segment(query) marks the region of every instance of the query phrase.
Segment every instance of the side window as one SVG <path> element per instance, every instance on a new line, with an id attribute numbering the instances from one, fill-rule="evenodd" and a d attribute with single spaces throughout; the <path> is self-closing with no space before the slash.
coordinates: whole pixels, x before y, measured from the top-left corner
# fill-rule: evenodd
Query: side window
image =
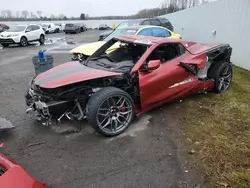
<path id="1" fill-rule="evenodd" d="M 151 25 L 149 20 L 146 20 L 142 22 L 142 25 Z"/>
<path id="2" fill-rule="evenodd" d="M 32 26 L 28 26 L 26 30 L 32 31 L 32 29 L 33 31 Z"/>
<path id="3" fill-rule="evenodd" d="M 49 25 L 48 28 L 51 28 L 51 25 Z"/>
<path id="4" fill-rule="evenodd" d="M 186 52 L 186 48 L 181 44 L 178 44 L 179 50 L 180 55 L 184 54 Z"/>
<path id="5" fill-rule="evenodd" d="M 147 36 L 153 36 L 153 32 L 151 28 L 147 28 L 145 29 L 144 29 L 141 31 L 140 32 L 138 35 Z"/>
<path id="6" fill-rule="evenodd" d="M 152 19 L 151 21 L 150 19 L 151 25 L 160 26 L 161 26 L 161 25 L 160 21 L 156 19 Z"/>
<path id="7" fill-rule="evenodd" d="M 156 37 L 170 37 L 171 36 L 169 31 L 165 29 L 159 28 L 154 28 L 152 29 L 153 31 L 153 36 Z"/>
<path id="8" fill-rule="evenodd" d="M 179 44 L 178 44 L 172 43 L 174 44 L 166 44 L 158 46 L 149 56 L 146 61 L 149 62 L 151 60 L 161 60 L 162 63 L 166 63 L 171 60 L 176 58 L 181 55 L 179 50 Z"/>
<path id="9" fill-rule="evenodd" d="M 34 31 L 39 29 L 39 26 L 37 26 L 33 25 L 32 28 L 33 32 Z"/>

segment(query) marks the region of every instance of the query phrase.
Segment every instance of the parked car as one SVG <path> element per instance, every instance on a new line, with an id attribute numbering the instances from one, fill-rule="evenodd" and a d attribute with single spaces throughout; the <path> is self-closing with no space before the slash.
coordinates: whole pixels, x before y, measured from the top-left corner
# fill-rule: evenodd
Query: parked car
<path id="1" fill-rule="evenodd" d="M 0 187 L 3 188 L 47 188 L 47 185 L 43 183 L 39 182 L 34 179 L 20 166 L 0 153 Z"/>
<path id="2" fill-rule="evenodd" d="M 71 54 L 73 54 L 72 60 L 82 60 L 86 59 L 91 55 L 98 49 L 108 41 L 114 37 L 116 37 L 124 35 L 140 35 L 149 36 L 162 37 L 166 37 L 176 39 L 181 39 L 181 36 L 178 34 L 176 34 L 169 30 L 163 27 L 155 26 L 147 26 L 137 25 L 139 26 L 134 26 L 118 28 L 115 31 L 102 41 L 95 42 L 87 44 L 84 44 L 71 50 Z M 119 46 L 115 46 L 112 48 L 116 48 Z M 107 53 L 111 52 L 110 49 Z"/>
<path id="3" fill-rule="evenodd" d="M 122 22 L 115 28 L 118 29 L 130 26 L 147 25 L 161 26 L 166 28 L 173 32 L 174 30 L 173 26 L 169 20 L 163 17 L 159 17 L 155 18 L 139 19 L 130 20 Z M 104 39 L 110 34 L 114 31 L 112 29 L 111 31 L 107 31 L 103 33 L 100 34 L 99 39 L 99 40 L 103 40 Z"/>
<path id="4" fill-rule="evenodd" d="M 232 65 L 230 60 L 232 49 L 229 44 L 206 44 L 188 41 L 144 36 L 121 36 L 123 37 L 113 38 L 96 51 L 88 60 L 82 62 L 76 61 L 65 63 L 51 69 L 37 76 L 31 83 L 31 87 L 26 96 L 26 101 L 28 108 L 32 108 L 38 118 L 42 117 L 42 122 L 47 122 L 54 118 L 62 117 L 66 117 L 71 120 L 82 120 L 85 116 L 90 124 L 99 133 L 106 136 L 115 136 L 120 134 L 128 128 L 133 121 L 134 117 L 166 103 L 188 95 L 206 91 L 213 91 L 219 93 L 224 92 L 229 89 L 232 79 Z M 120 47 L 107 55 L 106 51 L 119 42 Z"/>
<path id="5" fill-rule="evenodd" d="M 88 31 L 87 30 L 87 28 L 85 24 L 81 24 L 80 27 L 80 32 Z"/>
<path id="6" fill-rule="evenodd" d="M 59 31 L 55 24 L 53 23 L 44 23 L 41 25 L 45 33 L 46 34 L 59 32 Z"/>
<path id="7" fill-rule="evenodd" d="M 0 22 L 0 27 L 4 29 L 4 30 L 8 30 L 9 28 L 9 26 L 5 24 L 1 24 Z"/>
<path id="8" fill-rule="evenodd" d="M 56 24 L 57 32 L 56 30 L 57 33 L 62 32 L 64 32 L 65 24 L 63 23 L 56 23 L 55 26 Z"/>
<path id="9" fill-rule="evenodd" d="M 0 44 L 5 47 L 9 46 L 11 44 L 19 44 L 22 46 L 27 46 L 29 42 L 36 41 L 40 42 L 40 44 L 44 44 L 45 40 L 45 33 L 43 29 L 38 25 L 33 24 L 31 25 L 19 25 L 11 26 L 8 30 L 1 33 L 0 36 Z"/>
<path id="10" fill-rule="evenodd" d="M 105 24 L 102 24 L 99 26 L 99 30 L 106 30 L 111 28 L 109 26 Z"/>
<path id="11" fill-rule="evenodd" d="M 81 31 L 81 27 L 77 24 L 71 23 L 67 23 L 65 26 L 64 32 L 66 33 L 64 34 L 73 33 L 80 33 Z"/>

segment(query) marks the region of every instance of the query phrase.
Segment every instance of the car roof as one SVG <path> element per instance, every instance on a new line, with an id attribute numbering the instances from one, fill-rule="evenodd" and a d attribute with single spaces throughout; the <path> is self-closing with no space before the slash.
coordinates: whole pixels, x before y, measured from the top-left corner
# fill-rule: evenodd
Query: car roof
<path id="1" fill-rule="evenodd" d="M 118 28 L 118 30 L 129 29 L 130 29 L 133 30 L 131 29 L 137 30 L 147 28 L 160 28 L 168 30 L 168 29 L 161 26 L 147 25 L 138 25 L 134 26 L 129 26 L 121 28 Z"/>
<path id="2" fill-rule="evenodd" d="M 122 41 L 126 41 L 134 43 L 136 41 L 143 41 L 142 44 L 143 42 L 149 44 L 147 43 L 154 44 L 170 43 L 177 42 L 181 43 L 185 42 L 179 39 L 173 39 L 157 37 L 146 36 L 134 35 L 130 35 L 132 36 L 128 36 L 114 37 L 117 39 Z"/>

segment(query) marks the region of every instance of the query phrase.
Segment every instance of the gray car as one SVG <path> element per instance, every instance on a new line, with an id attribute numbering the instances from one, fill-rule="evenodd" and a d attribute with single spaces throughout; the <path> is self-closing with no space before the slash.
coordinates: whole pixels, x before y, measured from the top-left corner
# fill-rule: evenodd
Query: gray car
<path id="1" fill-rule="evenodd" d="M 153 18 L 137 19 L 125 21 L 120 23 L 116 28 L 122 28 L 130 26 L 147 25 L 161 26 L 166 28 L 173 32 L 174 30 L 174 28 L 170 21 L 166 18 L 162 17 L 156 17 L 158 18 Z M 115 30 L 111 30 L 109 31 L 108 31 L 101 33 L 99 37 L 99 41 L 103 40 L 104 39 L 114 31 Z"/>

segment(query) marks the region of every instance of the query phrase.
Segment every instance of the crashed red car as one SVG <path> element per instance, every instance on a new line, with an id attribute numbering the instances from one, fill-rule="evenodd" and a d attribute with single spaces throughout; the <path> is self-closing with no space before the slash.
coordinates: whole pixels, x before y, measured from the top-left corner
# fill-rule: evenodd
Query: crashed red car
<path id="1" fill-rule="evenodd" d="M 11 160 L 4 156 L 5 155 L 0 154 L 0 187 L 3 188 L 47 188 L 47 186 L 45 184 L 38 182 L 31 177 L 24 169 Z"/>
<path id="2" fill-rule="evenodd" d="M 26 96 L 26 102 L 28 106 L 28 111 L 35 111 L 37 117 L 40 121 L 49 123 L 53 117 L 59 120 L 64 116 L 72 120 L 81 120 L 86 118 L 96 131 L 107 136 L 114 136 L 119 134 L 126 130 L 132 122 L 134 117 L 163 104 L 188 95 L 206 91 L 213 91 L 218 93 L 226 91 L 230 86 L 232 78 L 232 65 L 230 61 L 232 50 L 229 44 L 205 44 L 187 41 L 139 36 L 123 36 L 125 37 L 114 38 L 110 40 L 85 61 L 79 62 L 68 62 L 53 68 L 39 75 L 32 81 L 30 90 Z M 120 44 L 118 48 L 107 54 L 104 52 L 117 42 Z"/>

